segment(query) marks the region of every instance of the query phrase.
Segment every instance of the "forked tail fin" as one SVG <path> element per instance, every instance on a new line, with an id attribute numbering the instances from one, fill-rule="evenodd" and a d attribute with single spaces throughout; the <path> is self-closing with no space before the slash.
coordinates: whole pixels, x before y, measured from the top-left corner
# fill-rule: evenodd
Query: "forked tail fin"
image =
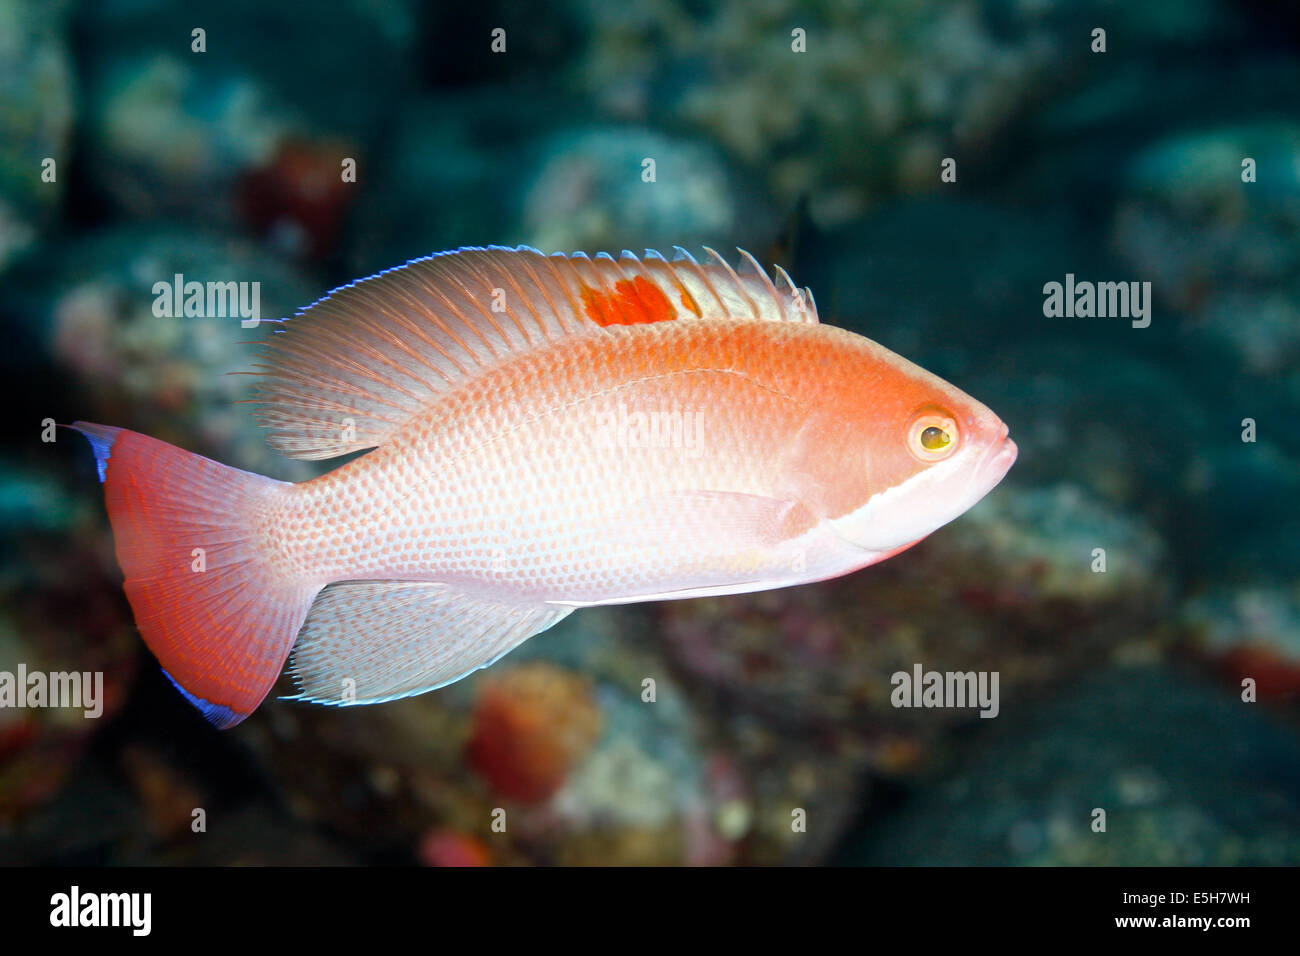
<path id="1" fill-rule="evenodd" d="M 215 725 L 224 729 L 238 724 L 258 706 L 276 682 L 319 587 L 280 572 L 269 559 L 256 522 L 275 498 L 286 493 L 288 484 L 232 468 L 138 433 L 118 428 L 78 422 L 71 426 L 88 438 L 95 452 L 126 591 L 142 636 L 174 685 Z"/>

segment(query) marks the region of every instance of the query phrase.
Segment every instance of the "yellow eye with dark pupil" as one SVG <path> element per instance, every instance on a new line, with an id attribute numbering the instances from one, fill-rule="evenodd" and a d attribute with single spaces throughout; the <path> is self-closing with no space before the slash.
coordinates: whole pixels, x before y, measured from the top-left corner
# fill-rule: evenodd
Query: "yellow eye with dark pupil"
<path id="1" fill-rule="evenodd" d="M 952 415 L 943 409 L 932 406 L 924 406 L 916 411 L 908 421 L 905 439 L 908 452 L 916 459 L 927 464 L 936 463 L 950 457 L 959 449 L 962 439 L 959 425 Z"/>
<path id="2" fill-rule="evenodd" d="M 920 436 L 920 443 L 926 449 L 932 451 L 942 450 L 951 443 L 951 437 L 946 430 L 933 426 L 924 428 Z"/>

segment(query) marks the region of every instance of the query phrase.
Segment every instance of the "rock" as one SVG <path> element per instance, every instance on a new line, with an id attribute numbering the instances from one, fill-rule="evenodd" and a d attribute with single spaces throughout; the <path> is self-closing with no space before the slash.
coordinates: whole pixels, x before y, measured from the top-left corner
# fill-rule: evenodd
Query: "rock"
<path id="1" fill-rule="evenodd" d="M 421 839 L 417 853 L 420 860 L 427 865 L 442 867 L 459 867 L 486 866 L 491 864 L 491 855 L 487 845 L 477 838 L 446 829 L 436 829 L 431 831 Z"/>
<path id="2" fill-rule="evenodd" d="M 1286 587 L 1261 583 L 1234 587 L 1220 586 L 1185 603 L 1179 616 L 1197 651 L 1210 661 L 1236 690 L 1241 690 L 1246 679 L 1253 680 L 1259 701 L 1276 704 L 1300 695 L 1300 586 Z"/>
<path id="3" fill-rule="evenodd" d="M 601 732 L 601 712 L 592 697 L 589 683 L 577 675 L 541 662 L 510 669 L 482 681 L 473 718 L 474 728 L 467 747 L 466 760 L 503 796 L 522 803 L 537 803 L 550 797 L 563 785 L 574 765 L 583 759 Z"/>
<path id="4" fill-rule="evenodd" d="M 761 235 L 774 227 L 763 213 L 764 202 L 752 189 L 746 189 L 713 148 L 700 141 L 670 137 L 648 130 L 616 127 L 568 130 L 546 138 L 535 147 L 535 164 L 526 175 L 521 200 L 520 240 L 546 251 L 619 251 L 629 247 L 639 255 L 646 247 L 667 250 L 678 244 L 694 250 L 707 243 L 726 249 L 733 237 Z"/>
<path id="5" fill-rule="evenodd" d="M 29 0 L 3 0 L 0 4 L 0 102 L 5 106 L 0 111 L 0 275 L 48 229 L 58 212 L 74 160 L 70 148 L 76 112 L 75 79 L 66 37 L 68 3 L 40 3 Z M 46 181 L 46 160 L 53 160 L 52 181 Z"/>
<path id="6" fill-rule="evenodd" d="M 123 705 L 134 678 L 138 651 L 110 548 L 102 536 L 91 500 L 72 493 L 47 470 L 5 469 L 0 476 L 0 499 L 25 502 L 4 511 L 4 533 L 13 546 L 0 565 L 0 671 L 15 681 L 20 667 L 28 674 L 76 673 L 81 676 L 83 707 L 0 707 L 0 826 L 9 825 L 54 799 L 97 732 L 104 728 Z M 94 690 L 83 686 L 88 673 Z"/>
<path id="7" fill-rule="evenodd" d="M 1253 706 L 1180 675 L 1145 667 L 1111 670 L 1079 682 L 1060 697 L 999 720 L 946 773 L 920 784 L 898 813 L 877 815 L 843 845 L 838 862 L 871 865 L 1109 865 L 1113 866 L 1294 865 L 1300 860 L 1300 793 L 1293 768 L 1300 765 L 1300 748 L 1292 731 L 1280 727 Z M 1105 833 L 1093 830 L 1096 809 L 1105 810 Z"/>
<path id="8" fill-rule="evenodd" d="M 127 746 L 122 755 L 122 769 L 131 782 L 137 798 L 147 816 L 154 835 L 164 841 L 171 840 L 193 832 L 196 822 L 195 811 L 203 809 L 205 813 L 208 802 L 197 787 L 168 762 L 164 756 L 144 746 Z"/>
<path id="9" fill-rule="evenodd" d="M 707 143 L 633 126 L 577 127 L 551 131 L 528 118 L 535 110 L 521 110 L 509 90 L 490 90 L 468 97 L 422 103 L 408 110 L 390 151 L 377 175 L 388 188 L 360 212 L 351 256 L 355 271 L 369 274 L 427 254 L 468 245 L 531 245 L 545 252 L 637 252 L 654 247 L 671 254 L 671 246 L 681 244 L 699 253 L 703 243 L 727 250 L 746 237 L 766 237 L 776 229 L 764 196 Z M 645 159 L 654 159 L 654 182 L 643 181 Z M 572 104 L 541 102 L 534 109 L 570 109 Z"/>
<path id="10" fill-rule="evenodd" d="M 240 227 L 269 236 L 286 252 L 321 257 L 334 251 L 344 208 L 366 185 L 372 158 L 411 77 L 412 12 L 403 0 L 334 7 L 310 19 L 245 0 L 182 11 L 157 0 L 98 4 L 84 9 L 77 26 L 95 41 L 84 45 L 88 145 L 96 160 L 85 167 L 90 183 L 111 209 L 135 217 L 189 220 L 207 228 Z M 345 156 L 357 160 L 357 183 L 343 183 L 340 163 Z M 195 29 L 203 29 L 205 50 L 195 50 Z M 310 181 L 326 176 L 331 188 L 313 189 Z M 356 63 L 366 63 L 364 82 L 357 82 Z"/>
<path id="11" fill-rule="evenodd" d="M 1128 42 L 1182 42 L 1209 34 L 1222 18 L 1209 2 L 1163 7 L 1159 17 L 1114 9 L 1093 0 L 1068 5 L 1016 4 L 994 0 L 956 5 L 931 2 L 863 6 L 850 0 L 780 1 L 762 4 L 726 3 L 699 11 L 671 3 L 630 8 L 589 0 L 577 3 L 590 27 L 590 41 L 573 70 L 573 82 L 611 113 L 636 121 L 702 130 L 743 161 L 766 172 L 768 188 L 784 207 L 809 194 L 815 217 L 825 225 L 846 222 L 883 195 L 938 189 L 941 158 L 960 157 L 961 176 L 974 174 L 981 161 L 993 162 L 1004 133 L 1030 109 L 1107 58 L 1090 54 L 1090 29 L 1102 21 Z M 795 29 L 802 30 L 805 52 L 796 52 Z"/>
<path id="12" fill-rule="evenodd" d="M 1139 275 L 1151 281 L 1160 301 L 1190 315 L 1194 327 L 1216 346 L 1228 348 L 1247 372 L 1264 378 L 1300 364 L 1300 255 L 1292 239 L 1300 227 L 1300 124 L 1262 121 L 1173 134 L 1146 147 L 1131 160 L 1125 179 L 1125 193 L 1114 215 L 1114 243 Z M 1243 183 L 1243 160 L 1254 159 L 1256 181 Z"/>
<path id="13" fill-rule="evenodd" d="M 90 105 L 90 146 L 101 159 L 87 169 L 96 186 L 116 207 L 131 216 L 150 218 L 188 216 L 218 226 L 235 224 L 238 208 L 234 190 L 241 177 L 271 162 L 281 142 L 293 135 L 299 122 L 285 105 L 277 103 L 254 76 L 236 74 L 215 78 L 206 75 L 205 60 L 188 57 L 179 33 L 174 49 L 130 54 L 120 61 L 93 65 L 95 98 Z"/>
<path id="14" fill-rule="evenodd" d="M 316 469 L 273 453 L 253 422 L 249 406 L 235 403 L 251 398 L 251 379 L 244 374 L 257 359 L 256 350 L 240 343 L 260 339 L 268 328 L 242 328 L 240 316 L 176 317 L 155 314 L 157 282 L 172 288 L 177 273 L 187 282 L 244 282 L 249 306 L 255 282 L 261 319 L 279 319 L 314 301 L 324 290 L 292 266 L 268 255 L 264 249 L 216 234 L 199 234 L 176 227 L 123 226 L 105 230 L 73 242 L 52 259 L 15 277 L 10 305 L 40 345 L 78 383 L 85 397 L 75 417 L 134 429 L 243 468 L 283 478 L 309 477 Z"/>
<path id="15" fill-rule="evenodd" d="M 781 734 L 742 715 L 717 713 L 678 682 L 659 650 L 643 609 L 585 609 L 486 670 L 438 691 L 389 704 L 339 710 L 267 701 L 265 719 L 247 723 L 249 737 L 295 813 L 399 860 L 409 853 L 428 863 L 464 858 L 470 844 L 494 863 L 638 864 L 814 862 L 825 855 L 851 818 L 863 759 L 851 746 L 805 735 Z M 806 828 L 792 829 L 793 810 L 806 814 Z"/>

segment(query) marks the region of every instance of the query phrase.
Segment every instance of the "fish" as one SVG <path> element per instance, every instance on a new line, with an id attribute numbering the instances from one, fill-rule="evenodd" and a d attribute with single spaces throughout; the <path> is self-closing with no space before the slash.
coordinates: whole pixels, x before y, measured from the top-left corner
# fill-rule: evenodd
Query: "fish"
<path id="1" fill-rule="evenodd" d="M 258 707 L 287 668 L 297 691 L 287 699 L 342 706 L 388 702 L 442 687 L 486 666 L 580 608 L 753 592 L 833 579 L 896 555 L 969 509 L 999 483 L 1018 455 L 1007 427 L 993 412 L 952 385 L 863 336 L 819 322 L 814 297 L 776 265 L 771 276 L 743 249 L 737 268 L 710 248 L 701 260 L 676 246 L 674 255 L 545 254 L 529 247 L 488 246 L 433 254 L 343 286 L 273 326 L 253 363 L 255 416 L 271 446 L 292 459 L 353 458 L 316 478 L 292 484 L 233 468 L 128 429 L 75 421 L 94 451 L 127 597 L 142 637 L 175 687 L 216 727 L 235 727 Z"/>

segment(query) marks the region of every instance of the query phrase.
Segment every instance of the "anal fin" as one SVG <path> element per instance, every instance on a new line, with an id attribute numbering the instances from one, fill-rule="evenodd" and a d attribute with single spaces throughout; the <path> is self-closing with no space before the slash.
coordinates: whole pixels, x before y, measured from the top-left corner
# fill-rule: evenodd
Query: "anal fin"
<path id="1" fill-rule="evenodd" d="M 551 627 L 573 609 L 549 604 L 512 604 L 496 602 L 440 583 L 393 581 L 348 581 L 329 586 L 316 599 L 295 644 L 289 670 L 300 691 L 293 699 L 336 705 L 371 704 L 416 695 L 450 684 L 492 663 L 530 637 Z"/>

